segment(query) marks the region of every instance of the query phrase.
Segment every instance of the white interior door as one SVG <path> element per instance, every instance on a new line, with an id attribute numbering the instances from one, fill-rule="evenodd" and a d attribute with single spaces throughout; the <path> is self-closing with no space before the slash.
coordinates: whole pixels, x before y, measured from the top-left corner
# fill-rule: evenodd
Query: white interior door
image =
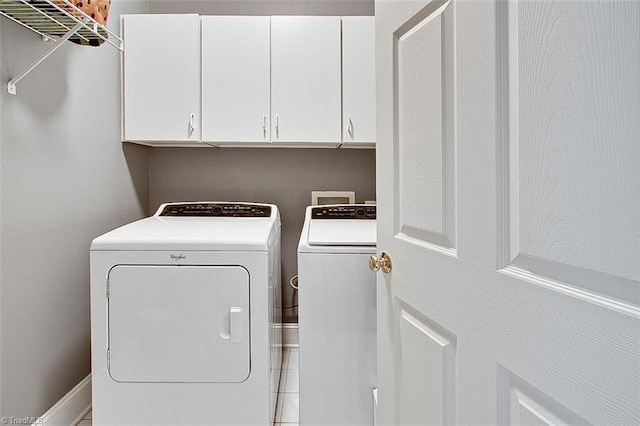
<path id="1" fill-rule="evenodd" d="M 379 424 L 640 424 L 640 125 L 639 2 L 495 1 L 376 1 L 378 248 L 392 256 L 392 272 L 378 275 L 378 346 Z"/>

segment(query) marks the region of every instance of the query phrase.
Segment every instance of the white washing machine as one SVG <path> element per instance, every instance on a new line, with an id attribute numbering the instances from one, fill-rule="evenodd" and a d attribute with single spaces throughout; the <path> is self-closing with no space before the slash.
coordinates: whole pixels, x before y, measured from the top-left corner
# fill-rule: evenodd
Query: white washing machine
<path id="1" fill-rule="evenodd" d="M 376 385 L 376 276 L 368 267 L 369 257 L 376 252 L 376 207 L 372 205 L 329 205 L 308 207 L 298 247 L 299 357 L 300 425 L 373 425 L 373 389 Z"/>
<path id="2" fill-rule="evenodd" d="M 271 425 L 274 419 L 281 364 L 280 241 L 281 225 L 276 205 L 240 203 L 197 202 L 163 204 L 153 216 L 127 225 L 96 238 L 91 245 L 91 297 L 93 425 Z"/>

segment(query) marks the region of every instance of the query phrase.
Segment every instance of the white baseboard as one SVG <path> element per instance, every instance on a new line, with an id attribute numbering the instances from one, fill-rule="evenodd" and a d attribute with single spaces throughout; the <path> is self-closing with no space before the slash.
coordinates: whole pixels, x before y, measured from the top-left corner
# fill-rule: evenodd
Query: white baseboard
<path id="1" fill-rule="evenodd" d="M 77 385 L 35 422 L 31 426 L 64 426 L 75 425 L 81 421 L 91 409 L 91 375 L 89 375 Z"/>
<path id="2" fill-rule="evenodd" d="M 282 335 L 283 343 L 283 348 L 299 348 L 299 340 L 298 323 L 284 323 L 283 326 L 283 337 Z"/>

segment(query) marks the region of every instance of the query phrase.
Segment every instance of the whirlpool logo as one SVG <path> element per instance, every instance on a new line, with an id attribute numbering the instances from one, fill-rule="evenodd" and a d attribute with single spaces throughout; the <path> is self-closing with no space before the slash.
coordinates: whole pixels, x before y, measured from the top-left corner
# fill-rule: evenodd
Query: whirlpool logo
<path id="1" fill-rule="evenodd" d="M 170 254 L 170 258 L 175 261 L 179 261 L 183 259 L 186 259 L 186 256 L 180 253 L 181 254 L 172 254 L 174 253 Z"/>

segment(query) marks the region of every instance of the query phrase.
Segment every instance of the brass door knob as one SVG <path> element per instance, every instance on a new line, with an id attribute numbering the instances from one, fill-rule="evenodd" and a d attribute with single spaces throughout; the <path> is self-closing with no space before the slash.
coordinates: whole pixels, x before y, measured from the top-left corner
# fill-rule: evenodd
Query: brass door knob
<path id="1" fill-rule="evenodd" d="M 374 272 L 381 270 L 385 273 L 391 272 L 392 268 L 392 264 L 391 259 L 387 252 L 382 251 L 379 259 L 376 255 L 370 256 L 369 261 L 369 265 L 370 269 Z"/>

